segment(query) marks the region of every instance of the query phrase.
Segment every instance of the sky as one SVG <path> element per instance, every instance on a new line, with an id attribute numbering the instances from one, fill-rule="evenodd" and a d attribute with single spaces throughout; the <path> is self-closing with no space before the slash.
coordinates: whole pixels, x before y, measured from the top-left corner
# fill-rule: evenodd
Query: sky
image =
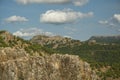
<path id="1" fill-rule="evenodd" d="M 53 36 L 58 35 L 71 38 L 76 39 L 83 41 L 88 39 L 92 36 L 105 36 L 116 35 L 120 35 L 120 0 L 0 0 L 0 30 L 6 30 L 13 34 L 13 35 L 18 36 L 23 38 L 28 39 L 36 35 L 42 34 L 44 35 Z"/>

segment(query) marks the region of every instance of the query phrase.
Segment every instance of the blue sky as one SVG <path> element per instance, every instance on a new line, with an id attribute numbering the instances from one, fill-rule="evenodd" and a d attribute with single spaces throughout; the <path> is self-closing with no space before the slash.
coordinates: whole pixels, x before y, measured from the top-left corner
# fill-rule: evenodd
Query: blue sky
<path id="1" fill-rule="evenodd" d="M 6 30 L 12 33 L 17 36 L 23 37 L 24 38 L 28 38 L 34 36 L 34 35 L 43 34 L 51 36 L 58 35 L 70 37 L 81 40 L 86 40 L 92 36 L 97 35 L 120 35 L 120 0 L 0 0 L 0 30 Z"/>

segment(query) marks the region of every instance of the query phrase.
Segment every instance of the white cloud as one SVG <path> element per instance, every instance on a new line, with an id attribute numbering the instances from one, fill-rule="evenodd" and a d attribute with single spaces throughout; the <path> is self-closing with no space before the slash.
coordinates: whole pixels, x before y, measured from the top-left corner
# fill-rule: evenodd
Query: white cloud
<path id="1" fill-rule="evenodd" d="M 16 0 L 17 2 L 25 5 L 27 4 L 38 3 L 36 4 L 40 3 L 38 4 L 43 3 L 48 3 L 57 4 L 61 4 L 68 3 L 66 4 L 72 3 L 77 6 L 81 6 L 85 5 L 88 1 L 89 0 Z"/>
<path id="2" fill-rule="evenodd" d="M 11 16 L 5 19 L 6 22 L 24 22 L 28 21 L 28 19 L 24 17 L 13 15 L 15 16 Z"/>
<path id="3" fill-rule="evenodd" d="M 40 22 L 47 23 L 55 24 L 59 24 L 70 23 L 76 21 L 78 19 L 86 18 L 89 17 L 93 16 L 93 12 L 86 13 L 76 12 L 70 9 L 66 9 L 62 10 L 49 10 L 41 15 L 40 16 Z"/>
<path id="4" fill-rule="evenodd" d="M 19 3 L 24 4 L 37 3 L 57 3 L 62 4 L 63 3 L 67 3 L 71 0 L 15 0 Z"/>
<path id="5" fill-rule="evenodd" d="M 89 0 L 74 0 L 73 2 L 75 6 L 82 6 L 86 4 L 86 2 L 87 4 Z"/>
<path id="6" fill-rule="evenodd" d="M 102 21 L 102 20 L 98 22 L 101 24 L 114 27 L 115 26 L 119 26 L 120 24 L 120 14 L 114 14 L 110 19 Z"/>
<path id="7" fill-rule="evenodd" d="M 120 14 L 114 14 L 113 19 L 117 21 L 119 24 L 120 22 Z"/>
<path id="8" fill-rule="evenodd" d="M 108 21 L 106 20 L 104 21 L 99 21 L 100 24 L 108 24 Z"/>
<path id="9" fill-rule="evenodd" d="M 70 36 L 65 35 L 64 37 L 69 38 L 73 38 Z"/>
<path id="10" fill-rule="evenodd" d="M 27 29 L 20 29 L 20 30 L 13 33 L 13 35 L 21 37 L 33 37 L 33 36 L 41 34 L 49 36 L 53 36 L 54 34 L 51 32 L 45 32 L 44 30 L 36 28 L 31 28 Z"/>

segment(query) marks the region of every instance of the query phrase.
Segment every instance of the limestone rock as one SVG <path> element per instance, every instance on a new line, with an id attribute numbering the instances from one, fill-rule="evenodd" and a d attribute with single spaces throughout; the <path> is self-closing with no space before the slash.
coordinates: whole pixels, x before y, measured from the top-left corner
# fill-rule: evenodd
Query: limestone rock
<path id="1" fill-rule="evenodd" d="M 0 54 L 6 58 L 6 60 L 4 60 L 0 59 L 1 60 L 0 65 L 0 80 L 98 80 L 98 78 L 95 72 L 92 70 L 91 69 L 89 64 L 81 60 L 78 56 L 70 55 L 65 55 L 55 54 L 43 56 L 31 56 L 27 55 L 25 51 L 23 50 L 16 50 L 8 48 L 9 49 L 0 49 Z M 10 58 L 7 57 L 10 56 Z"/>

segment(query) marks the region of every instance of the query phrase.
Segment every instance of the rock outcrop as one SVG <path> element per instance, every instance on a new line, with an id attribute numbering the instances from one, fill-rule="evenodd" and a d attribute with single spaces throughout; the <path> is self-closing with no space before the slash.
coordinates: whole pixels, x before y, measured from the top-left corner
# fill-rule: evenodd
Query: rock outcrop
<path id="1" fill-rule="evenodd" d="M 66 37 L 58 36 L 48 36 L 42 35 L 39 35 L 35 36 L 30 40 L 32 43 L 36 43 L 41 45 L 44 46 L 46 45 L 52 47 L 54 49 L 56 49 L 58 47 L 70 46 L 81 45 L 81 42 L 78 40 L 74 40 L 70 38 Z"/>
<path id="2" fill-rule="evenodd" d="M 78 56 L 70 55 L 64 55 L 56 54 L 41 56 L 31 56 L 26 53 L 23 49 L 17 49 L 9 48 L 5 47 L 7 48 L 0 48 L 0 80 L 98 80 L 98 78 L 95 72 L 92 70 L 91 69 L 89 64 L 81 60 Z"/>

